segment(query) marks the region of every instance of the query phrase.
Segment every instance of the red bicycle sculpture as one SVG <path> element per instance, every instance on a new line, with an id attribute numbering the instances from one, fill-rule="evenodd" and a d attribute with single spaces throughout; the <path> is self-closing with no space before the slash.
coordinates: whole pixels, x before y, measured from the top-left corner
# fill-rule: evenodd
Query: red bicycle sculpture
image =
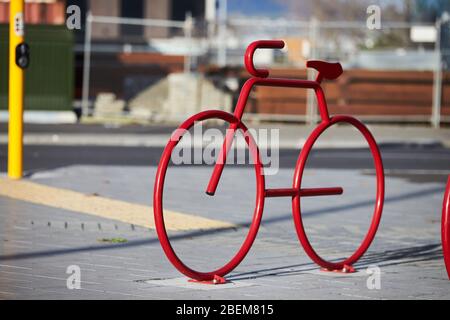
<path id="1" fill-rule="evenodd" d="M 276 197 L 290 197 L 292 201 L 292 210 L 297 234 L 300 242 L 308 256 L 321 267 L 328 270 L 348 272 L 352 270 L 352 266 L 367 250 L 374 238 L 381 218 L 384 200 L 384 171 L 379 149 L 371 133 L 359 120 L 347 115 L 337 115 L 330 117 L 321 83 L 324 79 L 333 80 L 339 77 L 343 71 L 340 63 L 330 63 L 322 61 L 307 61 L 307 67 L 316 69 L 319 73 L 314 81 L 289 79 L 269 78 L 269 70 L 254 68 L 253 57 L 255 50 L 259 48 L 270 49 L 280 49 L 284 47 L 284 42 L 277 40 L 262 40 L 251 43 L 248 47 L 245 54 L 245 67 L 253 77 L 246 81 L 242 88 L 235 110 L 233 114 L 218 110 L 210 110 L 201 112 L 187 119 L 174 133 L 164 150 L 158 168 L 154 188 L 154 215 L 157 233 L 164 252 L 172 264 L 182 273 L 188 277 L 198 281 L 215 281 L 223 277 L 234 269 L 244 258 L 253 244 L 260 225 L 264 206 L 265 198 Z M 256 179 L 256 202 L 252 221 L 247 235 L 239 250 L 229 262 L 219 269 L 208 272 L 200 272 L 190 268 L 181 261 L 172 247 L 167 234 L 164 221 L 163 197 L 165 176 L 171 157 L 172 152 L 182 138 L 184 132 L 188 130 L 197 122 L 212 119 L 219 119 L 228 123 L 229 127 L 210 179 L 209 183 L 206 188 L 206 193 L 212 197 L 215 193 L 226 162 L 227 153 L 231 146 L 236 131 L 241 130 L 245 135 L 245 140 L 253 157 Z M 300 203 L 300 197 L 306 197 L 343 194 L 343 189 L 339 187 L 325 188 L 302 188 L 302 178 L 308 156 L 319 136 L 328 128 L 339 123 L 349 124 L 359 130 L 369 145 L 375 166 L 377 189 L 373 215 L 369 229 L 364 239 L 354 253 L 344 260 L 337 262 L 330 262 L 319 256 L 313 248 L 309 241 L 303 225 Z M 250 91 L 255 86 L 269 86 L 314 89 L 317 98 L 321 121 L 313 131 L 304 144 L 297 161 L 294 174 L 292 188 L 266 189 L 264 174 L 259 152 L 255 142 L 242 120 L 244 110 Z"/>
<path id="2" fill-rule="evenodd" d="M 449 175 L 443 202 L 442 217 L 441 228 L 442 248 L 443 246 L 444 259 L 449 279 L 450 281 L 450 177 Z"/>

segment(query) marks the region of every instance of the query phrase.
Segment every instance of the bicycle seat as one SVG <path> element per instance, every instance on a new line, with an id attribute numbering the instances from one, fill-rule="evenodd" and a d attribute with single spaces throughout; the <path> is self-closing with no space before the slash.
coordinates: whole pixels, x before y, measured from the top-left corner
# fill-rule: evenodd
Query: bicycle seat
<path id="1" fill-rule="evenodd" d="M 325 61 L 315 60 L 309 60 L 311 61 L 307 61 L 306 65 L 308 68 L 312 68 L 317 70 L 320 74 L 320 76 L 324 78 L 329 80 L 333 80 L 339 77 L 343 72 L 343 71 L 342 67 L 340 63 L 330 63 Z"/>

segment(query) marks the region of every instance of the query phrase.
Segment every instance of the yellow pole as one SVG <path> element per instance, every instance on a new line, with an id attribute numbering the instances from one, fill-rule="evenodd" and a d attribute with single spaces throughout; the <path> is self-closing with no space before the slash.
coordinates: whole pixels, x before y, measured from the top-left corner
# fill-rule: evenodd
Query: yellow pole
<path id="1" fill-rule="evenodd" d="M 10 20 L 9 43 L 9 115 L 8 138 L 8 176 L 12 179 L 18 179 L 22 178 L 23 170 L 23 110 L 24 94 L 23 90 L 24 76 L 24 71 L 16 63 L 16 47 L 24 41 L 24 0 L 10 0 Z"/>

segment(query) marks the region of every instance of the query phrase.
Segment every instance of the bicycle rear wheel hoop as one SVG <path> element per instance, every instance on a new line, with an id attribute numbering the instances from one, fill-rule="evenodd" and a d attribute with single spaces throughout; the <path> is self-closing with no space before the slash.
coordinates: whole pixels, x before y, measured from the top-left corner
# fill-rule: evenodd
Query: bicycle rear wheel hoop
<path id="1" fill-rule="evenodd" d="M 441 231 L 441 236 L 444 260 L 449 280 L 450 280 L 450 175 L 448 178 L 446 189 L 444 196 L 442 212 Z"/>
<path id="2" fill-rule="evenodd" d="M 155 224 L 158 237 L 162 247 L 169 261 L 173 264 L 175 268 L 188 277 L 200 281 L 213 281 L 215 276 L 223 277 L 239 265 L 245 257 L 250 249 L 258 232 L 261 221 L 264 204 L 264 191 L 265 185 L 262 164 L 257 146 L 250 134 L 247 135 L 245 139 L 253 157 L 256 179 L 256 201 L 252 220 L 247 235 L 240 248 L 230 261 L 222 267 L 210 272 L 202 272 L 192 269 L 182 262 L 171 245 L 164 222 L 163 196 L 165 179 L 168 166 L 170 162 L 172 152 L 185 133 L 198 122 L 215 119 L 224 121 L 230 124 L 237 124 L 237 129 L 246 134 L 248 131 L 247 127 L 240 121 L 231 114 L 223 111 L 215 110 L 211 110 L 202 112 L 191 117 L 184 122 L 179 127 L 174 133 L 165 148 L 160 161 L 155 179 L 153 200 Z"/>
<path id="3" fill-rule="evenodd" d="M 317 264 L 321 267 L 328 270 L 342 270 L 358 261 L 367 250 L 375 237 L 381 218 L 384 201 L 385 184 L 383 164 L 379 149 L 374 138 L 368 129 L 358 120 L 349 116 L 338 115 L 331 118 L 329 122 L 323 122 L 313 131 L 302 149 L 298 159 L 294 175 L 293 187 L 297 189 L 301 189 L 302 178 L 308 157 L 317 139 L 330 127 L 338 123 L 346 123 L 356 128 L 363 135 L 369 146 L 374 161 L 376 176 L 376 199 L 372 218 L 368 231 L 359 246 L 353 254 L 344 260 L 337 262 L 328 261 L 322 258 L 314 249 L 311 244 L 305 231 L 302 217 L 300 201 L 300 196 L 293 197 L 292 204 L 293 215 L 296 231 L 300 242 L 308 256 Z"/>

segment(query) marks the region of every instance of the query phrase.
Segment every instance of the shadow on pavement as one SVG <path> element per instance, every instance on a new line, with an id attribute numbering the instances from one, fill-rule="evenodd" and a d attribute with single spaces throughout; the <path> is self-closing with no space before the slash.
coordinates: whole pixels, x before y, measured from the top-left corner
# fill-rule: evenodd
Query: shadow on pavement
<path id="1" fill-rule="evenodd" d="M 440 243 L 431 244 L 415 246 L 377 252 L 368 253 L 365 255 L 354 265 L 356 269 L 362 270 L 370 266 L 382 267 L 409 264 L 426 261 L 439 260 L 443 259 L 442 249 Z M 311 262 L 302 264 L 284 266 L 261 269 L 244 273 L 233 274 L 227 278 L 232 281 L 243 280 L 248 280 L 272 276 L 283 276 L 298 275 L 313 271 L 319 270 L 319 267 L 315 264 Z M 345 258 L 339 258 L 332 261 L 338 261 Z M 345 274 L 340 274 L 340 276 L 345 276 Z"/>
<path id="2" fill-rule="evenodd" d="M 376 200 L 366 200 L 353 203 L 353 204 L 337 206 L 332 206 L 315 210 L 311 210 L 308 212 L 302 214 L 304 216 L 333 213 L 350 209 L 355 209 L 368 206 L 374 206 Z M 411 199 L 415 199 L 419 197 L 428 196 L 432 194 L 439 193 L 444 193 L 445 186 L 441 187 L 431 188 L 427 190 L 422 190 L 405 194 L 389 197 L 385 197 L 385 204 L 388 203 L 406 200 Z M 289 215 L 285 215 L 271 218 L 263 219 L 262 224 L 269 224 L 292 219 L 292 214 L 287 214 Z M 248 226 L 251 224 L 248 223 L 241 226 Z"/>
<path id="3" fill-rule="evenodd" d="M 432 244 L 428 244 L 411 247 L 408 247 L 378 252 L 370 252 L 364 255 L 355 265 L 357 267 L 367 267 L 371 265 L 376 265 L 380 267 L 414 263 L 443 259 L 441 243 L 436 243 Z"/>
<path id="4" fill-rule="evenodd" d="M 40 251 L 2 255 L 0 257 L 0 261 L 27 259 L 41 257 L 45 257 L 82 252 L 88 252 L 115 249 L 122 249 L 139 246 L 148 245 L 159 243 L 159 239 L 155 237 L 150 239 L 132 240 L 125 243 L 118 244 L 96 245 L 91 245 L 78 247 Z M 405 248 L 400 251 L 396 250 L 388 251 L 379 254 L 379 256 L 372 254 L 368 255 L 362 260 L 365 264 L 378 263 L 382 261 L 397 260 L 401 255 L 417 257 L 423 260 L 423 256 L 419 253 L 427 248 L 424 245 L 421 250 L 417 251 L 417 248 Z M 217 228 L 219 229 L 201 230 L 197 230 L 171 236 L 171 241 L 176 241 L 188 238 L 202 237 L 213 234 L 234 231 L 238 230 L 235 228 Z M 361 201 L 349 205 L 326 208 L 309 212 L 307 215 L 324 214 L 373 205 L 373 201 Z M 418 191 L 392 197 L 386 198 L 385 202 L 391 202 L 400 201 L 421 196 L 427 196 L 431 194 L 443 192 L 442 188 L 430 188 L 432 189 Z M 263 225 L 276 223 L 291 219 L 293 215 L 289 214 L 278 217 L 263 219 Z M 238 229 L 249 226 L 250 222 L 237 223 Z M 427 245 L 430 246 L 439 246 L 437 245 Z"/>

